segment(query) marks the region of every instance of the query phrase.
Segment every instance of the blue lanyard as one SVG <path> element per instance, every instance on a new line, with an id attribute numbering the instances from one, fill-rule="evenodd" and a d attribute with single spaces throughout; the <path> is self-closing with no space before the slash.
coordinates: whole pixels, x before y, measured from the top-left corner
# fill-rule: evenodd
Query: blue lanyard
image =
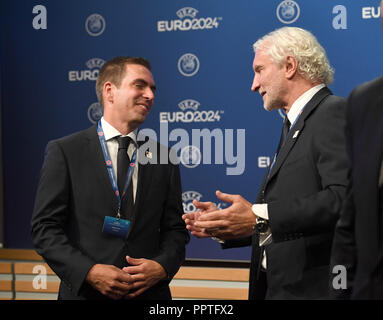
<path id="1" fill-rule="evenodd" d="M 116 177 L 114 172 L 110 155 L 107 146 L 103 130 L 102 129 L 101 120 L 98 123 L 97 131 L 99 139 L 102 149 L 107 169 L 109 176 L 113 189 L 118 201 L 118 207 L 117 218 L 120 218 L 121 198 L 119 191 Z M 128 189 L 129 186 L 132 180 L 133 171 L 136 164 L 136 157 L 137 149 L 135 149 L 133 153 L 130 165 L 128 169 L 126 180 L 123 190 L 122 194 L 124 195 Z"/>

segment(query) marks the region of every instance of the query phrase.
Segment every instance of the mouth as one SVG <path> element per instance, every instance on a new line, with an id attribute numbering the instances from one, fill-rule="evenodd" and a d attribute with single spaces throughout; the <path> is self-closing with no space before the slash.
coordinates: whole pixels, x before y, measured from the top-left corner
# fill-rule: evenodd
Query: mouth
<path id="1" fill-rule="evenodd" d="M 143 104 L 141 103 L 136 105 L 144 110 L 144 111 L 149 112 L 151 108 L 148 104 Z"/>
<path id="2" fill-rule="evenodd" d="M 149 108 L 149 106 L 142 104 L 137 105 L 147 110 L 151 110 Z"/>
<path id="3" fill-rule="evenodd" d="M 266 91 L 260 91 L 260 95 L 262 96 L 262 99 L 266 93 Z"/>

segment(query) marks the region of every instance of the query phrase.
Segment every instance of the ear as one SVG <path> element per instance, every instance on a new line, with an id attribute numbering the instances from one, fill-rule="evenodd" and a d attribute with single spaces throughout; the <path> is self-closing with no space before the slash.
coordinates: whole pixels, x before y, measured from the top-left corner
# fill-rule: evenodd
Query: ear
<path id="1" fill-rule="evenodd" d="M 108 81 L 104 83 L 103 90 L 103 98 L 104 102 L 109 101 L 107 102 L 113 103 L 114 97 L 114 87 L 112 83 Z"/>
<path id="2" fill-rule="evenodd" d="M 285 74 L 286 78 L 290 80 L 294 77 L 297 72 L 298 68 L 298 63 L 295 57 L 291 56 L 287 56 L 285 60 Z"/>

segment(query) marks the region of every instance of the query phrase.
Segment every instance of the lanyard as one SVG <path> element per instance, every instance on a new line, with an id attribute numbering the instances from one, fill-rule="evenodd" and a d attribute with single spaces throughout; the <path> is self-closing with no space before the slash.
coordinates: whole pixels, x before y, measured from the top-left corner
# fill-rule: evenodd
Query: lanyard
<path id="1" fill-rule="evenodd" d="M 101 120 L 98 123 L 97 131 L 99 139 L 102 149 L 107 169 L 109 176 L 113 189 L 118 201 L 118 207 L 117 218 L 120 218 L 121 198 L 118 188 L 117 180 L 114 172 L 111 159 L 107 146 L 103 130 L 102 129 Z M 126 180 L 122 193 L 125 194 L 132 180 L 133 171 L 136 164 L 136 157 L 137 149 L 135 149 L 133 153 L 129 168 L 128 169 Z"/>

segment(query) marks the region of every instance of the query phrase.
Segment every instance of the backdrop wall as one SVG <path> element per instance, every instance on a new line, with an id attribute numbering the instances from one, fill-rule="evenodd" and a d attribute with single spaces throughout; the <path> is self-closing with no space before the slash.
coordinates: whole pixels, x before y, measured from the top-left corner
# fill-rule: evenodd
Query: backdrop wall
<path id="1" fill-rule="evenodd" d="M 35 194 L 45 147 L 48 141 L 88 127 L 100 118 L 101 114 L 95 91 L 95 79 L 103 62 L 117 55 L 144 56 L 151 61 L 158 89 L 154 108 L 142 128 L 150 128 L 161 142 L 177 148 L 181 161 L 184 206 L 186 211 L 193 210 L 192 200 L 213 201 L 223 209 L 226 205 L 215 198 L 215 190 L 242 195 L 250 201 L 254 201 L 269 160 L 278 144 L 283 117 L 279 112 L 265 112 L 260 94 L 251 92 L 253 55 L 252 44 L 266 33 L 283 26 L 297 26 L 310 30 L 324 47 L 335 70 L 335 81 L 330 87 L 335 94 L 347 97 L 354 86 L 382 74 L 383 39 L 379 15 L 379 0 L 324 0 L 320 1 L 298 0 L 291 1 L 271 0 L 127 0 L 57 1 L 6 0 L 0 2 L 1 40 L 0 58 L 1 68 L 3 168 L 4 180 L 4 243 L 6 248 L 32 248 L 29 231 Z M 221 250 L 219 245 L 210 239 L 192 239 L 187 249 L 187 258 L 249 260 L 250 248 Z"/>

